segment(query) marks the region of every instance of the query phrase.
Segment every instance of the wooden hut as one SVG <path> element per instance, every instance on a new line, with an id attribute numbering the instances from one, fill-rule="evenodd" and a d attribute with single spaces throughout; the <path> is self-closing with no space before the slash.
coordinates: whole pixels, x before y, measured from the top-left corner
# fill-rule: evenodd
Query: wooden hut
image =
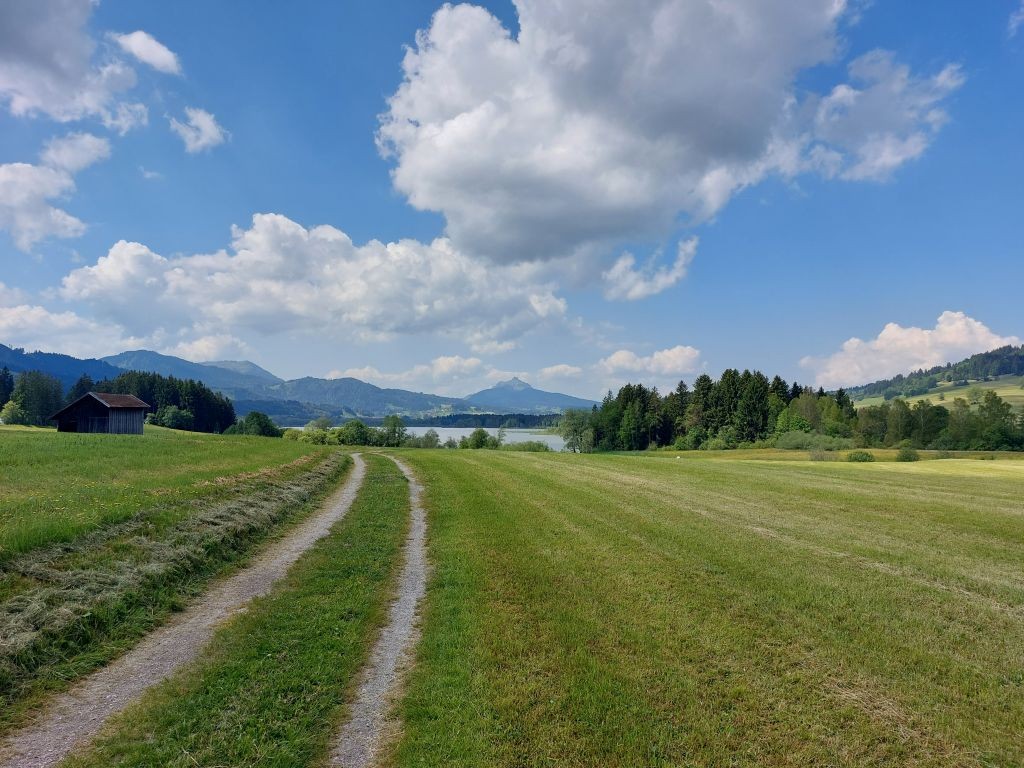
<path id="1" fill-rule="evenodd" d="M 58 431 L 65 432 L 127 434 L 142 434 L 146 410 L 151 409 L 148 404 L 133 395 L 129 395 L 89 392 L 76 400 L 49 418 L 57 423 Z"/>

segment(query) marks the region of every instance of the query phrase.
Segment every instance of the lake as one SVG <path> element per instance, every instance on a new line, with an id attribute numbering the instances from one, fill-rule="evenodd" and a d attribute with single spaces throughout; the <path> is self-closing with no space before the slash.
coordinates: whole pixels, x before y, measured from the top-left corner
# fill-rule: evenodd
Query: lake
<path id="1" fill-rule="evenodd" d="M 537 441 L 545 443 L 554 451 L 561 451 L 564 447 L 564 439 L 559 435 L 524 429 L 505 429 L 505 443 L 519 443 L 529 441 Z M 450 437 L 458 441 L 461 437 L 470 435 L 474 430 L 473 428 L 418 427 L 417 427 L 407 427 L 407 432 L 412 435 L 421 436 L 429 429 L 434 429 L 440 437 L 442 444 Z M 497 435 L 497 429 L 486 429 L 490 434 Z"/>

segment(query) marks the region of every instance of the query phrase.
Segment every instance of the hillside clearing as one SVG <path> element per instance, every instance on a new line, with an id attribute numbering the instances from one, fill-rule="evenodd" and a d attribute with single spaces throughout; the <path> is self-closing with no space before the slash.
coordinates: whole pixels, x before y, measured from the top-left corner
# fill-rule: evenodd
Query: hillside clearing
<path id="1" fill-rule="evenodd" d="M 903 398 L 910 402 L 924 400 L 937 405 L 951 405 L 955 398 L 969 399 L 972 390 L 984 391 L 993 390 L 1005 401 L 1015 408 L 1024 407 L 1024 376 L 1015 376 L 1007 375 L 995 378 L 991 381 L 970 381 L 965 385 L 954 382 L 939 381 L 938 385 L 924 394 Z M 854 405 L 858 408 L 883 404 L 886 400 L 881 396 L 874 396 L 855 401 Z"/>

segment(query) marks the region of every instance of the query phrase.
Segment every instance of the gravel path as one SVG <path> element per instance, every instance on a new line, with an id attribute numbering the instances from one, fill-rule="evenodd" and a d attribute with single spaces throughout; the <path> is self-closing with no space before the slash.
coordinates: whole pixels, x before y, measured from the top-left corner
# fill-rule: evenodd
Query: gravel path
<path id="1" fill-rule="evenodd" d="M 409 665 L 419 633 L 417 622 L 419 604 L 425 592 L 427 573 L 426 550 L 426 517 L 421 500 L 422 488 L 404 463 L 393 459 L 409 481 L 411 506 L 411 526 L 404 548 L 404 563 L 398 586 L 398 595 L 390 607 L 388 621 L 377 641 L 366 669 L 348 720 L 337 737 L 329 764 L 349 768 L 366 768 L 372 765 L 384 735 L 394 723 L 390 723 L 387 716 L 394 696 L 401 684 L 401 670 Z"/>
<path id="2" fill-rule="evenodd" d="M 307 549 L 327 534 L 332 526 L 345 515 L 355 498 L 365 476 L 365 462 L 357 455 L 353 455 L 354 467 L 343 487 L 320 512 L 307 519 L 257 557 L 250 565 L 214 587 L 197 603 L 148 636 L 127 654 L 86 678 L 67 693 L 57 696 L 35 721 L 15 732 L 0 747 L 0 767 L 5 768 L 38 768 L 55 765 L 96 734 L 109 718 L 122 710 L 151 686 L 163 680 L 200 654 L 219 624 L 243 608 L 252 599 L 266 594 Z"/>

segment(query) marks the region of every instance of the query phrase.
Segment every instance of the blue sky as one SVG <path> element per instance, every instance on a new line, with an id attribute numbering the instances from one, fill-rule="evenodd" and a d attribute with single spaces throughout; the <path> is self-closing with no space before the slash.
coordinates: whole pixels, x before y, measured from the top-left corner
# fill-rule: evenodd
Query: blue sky
<path id="1" fill-rule="evenodd" d="M 593 397 L 630 379 L 665 385 L 732 366 L 756 368 L 824 386 L 848 385 L 954 359 L 1024 337 L 1022 209 L 1024 168 L 1024 7 L 1017 1 L 907 3 L 782 0 L 732 2 L 533 0 L 444 7 L 432 2 L 344 3 L 151 3 L 15 0 L 0 9 L 0 215 L 0 342 L 86 356 L 144 347 L 198 359 L 248 358 L 286 377 L 348 374 L 390 386 L 462 395 L 515 373 L 540 386 Z"/>

